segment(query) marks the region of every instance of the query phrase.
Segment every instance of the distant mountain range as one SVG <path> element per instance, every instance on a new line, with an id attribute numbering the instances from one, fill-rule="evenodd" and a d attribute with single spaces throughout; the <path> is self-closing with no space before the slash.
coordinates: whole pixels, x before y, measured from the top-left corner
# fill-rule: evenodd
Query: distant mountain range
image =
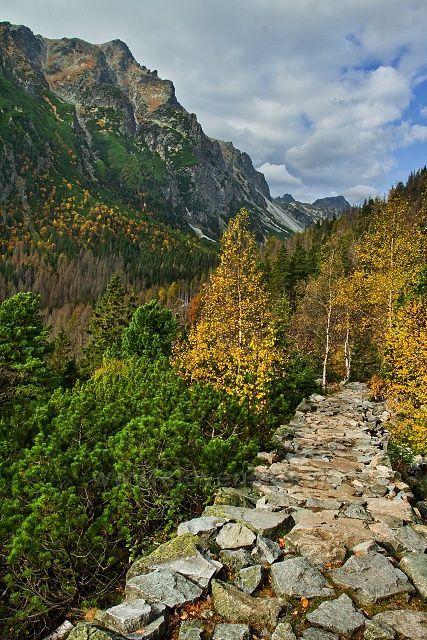
<path id="1" fill-rule="evenodd" d="M 26 27 L 3 22 L 0 26 L 0 168 L 0 203 L 18 199 L 25 209 L 37 200 L 40 187 L 47 176 L 58 182 L 64 179 L 103 194 L 104 199 L 113 198 L 149 212 L 158 220 L 209 239 L 217 239 L 231 217 L 242 205 L 250 208 L 254 228 L 260 238 L 275 233 L 289 234 L 307 227 L 320 218 L 337 214 L 349 206 L 342 197 L 319 200 L 311 205 L 296 202 L 291 196 L 272 199 L 265 177 L 255 169 L 249 156 L 235 148 L 232 143 L 209 138 L 203 131 L 195 115 L 187 112 L 177 101 L 173 84 L 136 62 L 126 44 L 119 40 L 97 45 L 75 38 L 52 40 L 35 34 Z M 12 110 L 6 96 L 12 96 L 15 103 Z"/>
<path id="2" fill-rule="evenodd" d="M 284 195 L 273 199 L 273 204 L 280 209 L 282 213 L 278 212 L 278 216 L 282 216 L 282 225 L 286 226 L 294 232 L 301 231 L 319 220 L 341 215 L 345 211 L 349 209 L 350 205 L 343 196 L 329 197 L 315 200 L 312 204 L 297 201 L 289 194 Z"/>

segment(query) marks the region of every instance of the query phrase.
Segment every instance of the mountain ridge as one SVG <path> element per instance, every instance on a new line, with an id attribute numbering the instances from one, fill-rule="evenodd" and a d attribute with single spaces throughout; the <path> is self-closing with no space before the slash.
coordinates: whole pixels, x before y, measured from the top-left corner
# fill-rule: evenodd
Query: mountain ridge
<path id="1" fill-rule="evenodd" d="M 138 63 L 126 43 L 117 39 L 102 44 L 92 44 L 78 38 L 51 39 L 36 35 L 27 27 L 3 22 L 0 26 L 0 72 L 8 80 L 21 88 L 45 109 L 50 109 L 58 126 L 65 121 L 53 99 L 60 100 L 62 107 L 68 109 L 67 138 L 72 138 L 68 144 L 75 156 L 75 174 L 96 188 L 106 189 L 128 202 L 151 211 L 160 220 L 187 231 L 191 230 L 198 236 L 216 240 L 239 208 L 245 206 L 251 211 L 253 227 L 260 239 L 274 232 L 287 235 L 317 221 L 306 209 L 304 218 L 293 218 L 294 210 L 283 211 L 271 196 L 264 175 L 255 169 L 249 155 L 235 148 L 232 143 L 210 138 L 204 132 L 195 115 L 187 112 L 177 99 L 172 81 L 160 79 L 157 73 Z M 18 170 L 15 148 L 25 144 L 20 140 L 18 145 L 11 143 L 2 153 L 16 169 L 9 173 L 9 184 L 0 189 L 0 201 L 14 195 L 20 197 L 25 206 L 28 199 L 28 180 L 24 172 Z M 51 171 L 56 162 L 50 139 L 40 141 L 46 153 L 39 151 L 32 160 L 32 169 L 36 179 L 42 172 Z M 34 126 L 34 137 L 41 137 L 40 131 Z M 33 147 L 32 133 L 26 129 Z"/>

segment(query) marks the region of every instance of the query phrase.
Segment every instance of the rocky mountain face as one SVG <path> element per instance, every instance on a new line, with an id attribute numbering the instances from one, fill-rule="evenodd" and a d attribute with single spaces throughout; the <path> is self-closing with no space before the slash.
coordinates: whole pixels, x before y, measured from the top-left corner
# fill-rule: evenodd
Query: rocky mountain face
<path id="1" fill-rule="evenodd" d="M 283 215 L 288 217 L 299 228 L 291 229 L 296 231 L 300 231 L 312 225 L 319 220 L 338 216 L 350 208 L 350 205 L 343 196 L 329 197 L 315 200 L 312 204 L 297 201 L 289 194 L 274 198 L 273 203 L 283 211 Z"/>
<path id="2" fill-rule="evenodd" d="M 86 188 L 104 190 L 125 201 L 151 212 L 160 220 L 194 232 L 200 237 L 217 238 L 231 217 L 242 205 L 250 208 L 254 228 L 260 237 L 276 232 L 287 234 L 307 226 L 330 210 L 319 205 L 296 207 L 272 200 L 264 175 L 255 170 L 249 156 L 228 143 L 209 138 L 203 131 L 195 115 L 187 112 L 177 101 L 173 84 L 136 62 L 126 44 L 118 40 L 96 45 L 75 38 L 54 40 L 34 35 L 28 28 L 3 22 L 0 26 L 0 140 L 0 203 L 18 197 L 25 208 L 37 192 L 40 178 L 47 174 L 82 184 Z"/>

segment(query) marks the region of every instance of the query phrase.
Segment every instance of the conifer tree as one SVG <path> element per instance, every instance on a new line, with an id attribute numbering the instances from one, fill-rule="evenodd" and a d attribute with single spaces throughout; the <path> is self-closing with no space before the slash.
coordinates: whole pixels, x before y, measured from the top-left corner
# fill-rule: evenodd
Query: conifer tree
<path id="1" fill-rule="evenodd" d="M 75 361 L 72 355 L 72 345 L 69 337 L 63 327 L 61 327 L 53 342 L 53 352 L 51 356 L 50 363 L 53 370 L 57 376 L 60 384 L 65 387 L 72 387 L 77 377 L 77 369 Z"/>
<path id="2" fill-rule="evenodd" d="M 178 332 L 179 324 L 178 319 L 174 316 L 170 310 L 160 305 L 154 300 L 138 308 L 134 313 L 128 327 L 124 331 L 122 337 L 122 353 L 124 357 L 133 356 L 145 357 L 151 360 L 156 360 L 162 356 L 169 357 L 171 353 L 172 345 L 176 338 Z"/>
<path id="3" fill-rule="evenodd" d="M 90 338 L 88 343 L 84 350 L 84 356 L 81 368 L 85 372 L 90 373 L 101 364 L 103 356 L 107 351 L 112 355 L 120 354 L 122 335 L 123 331 L 128 325 L 136 306 L 134 296 L 126 292 L 123 282 L 118 274 L 114 274 L 111 279 L 104 294 L 99 298 L 89 322 L 89 327 L 88 331 Z"/>
<path id="4" fill-rule="evenodd" d="M 0 306 L 0 403 L 7 402 L 13 398 L 22 400 L 34 397 L 44 388 L 49 387 L 52 381 L 52 373 L 47 362 L 47 357 L 52 348 L 48 341 L 49 329 L 43 325 L 40 309 L 40 296 L 36 294 L 20 292 L 5 300 Z"/>
<path id="5" fill-rule="evenodd" d="M 270 309 L 270 300 L 263 281 L 263 277 L 258 265 L 258 252 L 255 239 L 248 229 L 249 211 L 242 209 L 230 223 L 222 238 L 220 263 L 205 288 L 200 312 L 197 322 L 191 329 L 187 341 L 176 348 L 174 361 L 180 372 L 189 379 L 206 381 L 216 388 L 249 400 L 255 406 L 261 406 L 265 399 L 269 382 L 274 375 L 274 368 L 281 361 L 276 344 L 273 314 Z"/>

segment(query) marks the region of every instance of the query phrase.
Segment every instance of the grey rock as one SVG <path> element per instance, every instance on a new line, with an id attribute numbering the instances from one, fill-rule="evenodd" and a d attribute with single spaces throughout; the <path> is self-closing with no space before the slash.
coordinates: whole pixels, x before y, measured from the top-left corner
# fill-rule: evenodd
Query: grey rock
<path id="1" fill-rule="evenodd" d="M 408 553 L 416 552 L 423 553 L 427 550 L 427 540 L 411 526 L 407 525 L 394 530 L 394 536 L 384 545 L 391 549 L 394 554 L 400 557 Z"/>
<path id="2" fill-rule="evenodd" d="M 55 631 L 44 638 L 44 640 L 65 640 L 70 634 L 74 627 L 72 623 L 67 620 L 65 620 Z"/>
<path id="3" fill-rule="evenodd" d="M 250 636 L 250 631 L 249 626 L 241 624 L 236 624 L 225 623 L 221 624 L 216 624 L 212 640 L 249 640 Z"/>
<path id="4" fill-rule="evenodd" d="M 341 587 L 353 589 L 358 603 L 363 605 L 371 604 L 392 596 L 403 593 L 414 593 L 414 589 L 403 572 L 393 566 L 387 558 L 380 554 L 370 553 L 360 556 L 353 556 L 341 567 L 330 572 L 333 581 Z"/>
<path id="5" fill-rule="evenodd" d="M 134 562 L 128 573 L 128 580 L 136 576 L 148 573 L 156 569 L 170 570 L 183 575 L 195 582 L 202 588 L 206 588 L 212 578 L 223 566 L 219 563 L 212 560 L 207 552 L 202 539 L 191 534 L 184 534 L 173 539 L 161 545 L 153 552 L 149 555 Z M 204 550 L 204 556 L 201 552 L 200 549 Z"/>
<path id="6" fill-rule="evenodd" d="M 124 636 L 118 635 L 112 631 L 98 627 L 97 625 L 89 623 L 78 623 L 70 633 L 67 640 L 122 640 Z"/>
<path id="7" fill-rule="evenodd" d="M 219 555 L 220 561 L 224 565 L 233 572 L 237 572 L 241 569 L 250 566 L 254 564 L 254 562 L 249 551 L 243 548 L 236 550 L 222 550 Z"/>
<path id="8" fill-rule="evenodd" d="M 178 640 L 201 640 L 203 629 L 203 623 L 198 620 L 185 620 L 181 622 L 179 631 Z"/>
<path id="9" fill-rule="evenodd" d="M 235 523 L 229 523 L 224 525 L 216 538 L 216 543 L 223 549 L 234 549 L 251 546 L 255 541 L 256 537 L 252 530 L 241 524 Z"/>
<path id="10" fill-rule="evenodd" d="M 143 628 L 161 614 L 166 607 L 163 605 L 152 605 L 142 598 L 122 603 L 103 611 L 98 611 L 95 618 L 95 621 L 108 628 L 119 633 L 126 634 L 134 632 L 138 629 Z"/>
<path id="11" fill-rule="evenodd" d="M 326 397 L 320 394 L 314 393 L 308 399 L 317 403 L 322 402 L 327 399 L 326 398 Z"/>
<path id="12" fill-rule="evenodd" d="M 271 565 L 283 555 L 282 549 L 280 547 L 277 543 L 263 536 L 259 535 L 257 537 L 255 549 L 252 552 L 252 558 L 257 562 L 265 566 Z"/>
<path id="13" fill-rule="evenodd" d="M 410 579 L 415 586 L 422 597 L 427 599 L 427 555 L 424 553 L 413 553 L 404 557 L 401 561 L 399 566 Z"/>
<path id="14" fill-rule="evenodd" d="M 339 636 L 337 634 L 324 630 L 311 627 L 305 630 L 302 637 L 303 640 L 339 640 Z"/>
<path id="15" fill-rule="evenodd" d="M 369 518 L 368 514 L 365 509 L 361 506 L 356 504 L 351 504 L 343 512 L 346 517 L 359 519 L 364 520 L 368 520 Z"/>
<path id="16" fill-rule="evenodd" d="M 276 628 L 272 635 L 272 640 L 297 640 L 296 636 L 294 632 L 290 623 L 279 623 Z"/>
<path id="17" fill-rule="evenodd" d="M 374 540 L 367 540 L 363 542 L 356 545 L 351 549 L 354 555 L 363 555 L 367 553 L 380 553 L 380 548 Z"/>
<path id="18" fill-rule="evenodd" d="M 258 587 L 261 583 L 263 579 L 263 571 L 261 565 L 255 565 L 250 567 L 244 568 L 239 571 L 238 576 L 236 582 L 236 586 L 244 592 L 248 594 L 252 594 Z"/>
<path id="19" fill-rule="evenodd" d="M 177 535 L 180 536 L 189 533 L 194 535 L 201 534 L 208 534 L 212 533 L 225 524 L 228 520 L 211 516 L 206 516 L 193 519 L 180 524 L 177 530 Z"/>
<path id="20" fill-rule="evenodd" d="M 349 636 L 365 625 L 365 618 L 361 612 L 357 610 L 352 601 L 346 594 L 342 594 L 339 598 L 331 601 L 324 602 L 315 610 L 307 615 L 307 620 L 312 624 L 340 634 L 344 634 Z"/>
<path id="21" fill-rule="evenodd" d="M 247 624 L 257 626 L 277 626 L 279 615 L 287 605 L 286 601 L 275 598 L 256 598 L 244 593 L 232 585 L 213 580 L 211 588 L 214 607 L 217 613 L 230 622 L 235 623 Z"/>
<path id="22" fill-rule="evenodd" d="M 271 567 L 272 586 L 277 596 L 291 596 L 312 598 L 320 596 L 325 597 L 334 595 L 334 590 L 329 587 L 327 581 L 317 568 L 312 565 L 305 557 L 288 558 L 281 562 L 275 563 Z"/>
<path id="23" fill-rule="evenodd" d="M 342 502 L 331 498 L 319 498 L 308 496 L 306 503 L 306 507 L 310 509 L 323 509 L 338 510 L 342 506 Z"/>
<path id="24" fill-rule="evenodd" d="M 394 640 L 396 634 L 392 627 L 385 623 L 381 623 L 378 621 L 371 620 L 367 620 L 365 624 L 364 640 Z"/>
<path id="25" fill-rule="evenodd" d="M 160 569 L 144 575 L 136 576 L 128 581 L 126 585 L 126 597 L 129 599 L 141 598 L 154 603 L 160 602 L 171 608 L 191 602 L 198 598 L 202 595 L 202 589 L 197 585 L 178 573 L 168 570 Z"/>
<path id="26" fill-rule="evenodd" d="M 126 635 L 127 640 L 163 640 L 166 634 L 168 624 L 169 616 L 164 612 L 160 617 L 156 619 L 144 628 L 144 633 L 134 633 Z"/>
<path id="27" fill-rule="evenodd" d="M 397 610 L 395 611 L 386 611 L 378 614 L 373 617 L 373 621 L 388 625 L 400 635 L 400 637 L 406 640 L 426 640 L 427 636 L 427 614 L 419 611 L 403 610 Z"/>
<path id="28" fill-rule="evenodd" d="M 367 511 L 371 514 L 374 519 L 387 522 L 391 526 L 400 526 L 408 522 L 413 521 L 413 512 L 407 500 L 396 500 L 380 497 L 382 498 L 371 498 L 367 500 Z M 379 479 L 377 482 L 380 483 Z"/>
<path id="29" fill-rule="evenodd" d="M 203 515 L 211 515 L 235 521 L 246 526 L 256 533 L 264 534 L 268 533 L 272 533 L 279 528 L 292 524 L 292 519 L 288 513 L 282 511 L 276 512 L 272 512 L 261 509 L 229 506 L 227 505 L 214 505 L 206 508 Z"/>

